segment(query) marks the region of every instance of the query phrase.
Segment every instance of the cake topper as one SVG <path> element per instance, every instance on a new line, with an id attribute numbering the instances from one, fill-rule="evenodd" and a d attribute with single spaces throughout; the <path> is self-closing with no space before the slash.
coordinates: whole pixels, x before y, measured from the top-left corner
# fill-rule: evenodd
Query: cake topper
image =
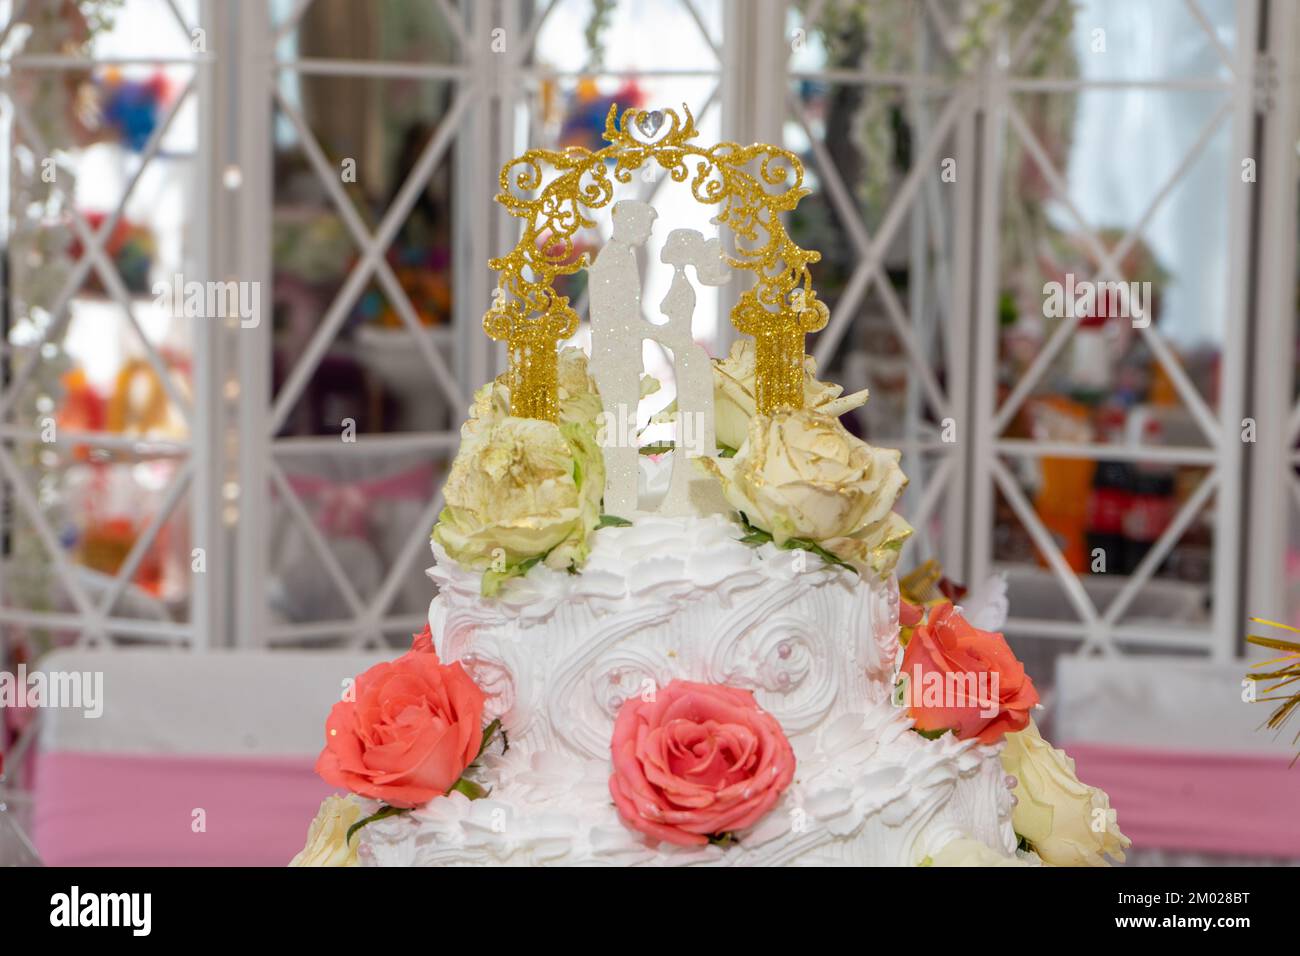
<path id="1" fill-rule="evenodd" d="M 808 265 L 821 259 L 819 252 L 802 249 L 788 237 L 779 215 L 793 209 L 808 190 L 803 187 L 803 168 L 794 153 L 772 145 L 723 143 L 707 148 L 692 142 L 698 134 L 691 111 L 626 109 L 619 120 L 615 104 L 607 115 L 604 136 L 609 145 L 595 152 L 577 146 L 562 150 L 532 149 L 508 163 L 501 169 L 499 202 L 524 224 L 515 250 L 488 263 L 501 273 L 493 303 L 483 319 L 486 333 L 507 344 L 512 415 L 556 421 L 558 415 L 557 344 L 577 331 L 578 315 L 554 288 L 554 279 L 588 267 L 587 256 L 575 257 L 574 236 L 581 229 L 596 226 L 589 213 L 612 202 L 615 182 L 629 184 L 633 173 L 652 160 L 677 183 L 687 182 L 696 201 L 720 207 L 713 221 L 732 230 L 736 254 L 722 256 L 727 265 L 754 273 L 757 282 L 741 294 L 730 316 L 735 329 L 756 339 L 756 403 L 759 413 L 803 405 L 804 336 L 825 326 L 829 312 L 813 291 Z"/>
<path id="2" fill-rule="evenodd" d="M 694 341 L 691 331 L 696 295 L 685 268 L 692 265 L 701 284 L 719 286 L 731 279 L 719 239 L 706 240 L 697 230 L 673 229 L 663 248 L 660 261 L 674 268 L 674 279 L 659 308 L 668 322 L 654 325 L 642 315 L 640 276 L 635 251 L 649 238 L 657 213 L 648 203 L 623 199 L 612 208 L 613 233 L 589 270 L 591 343 L 592 359 L 589 366 L 602 400 L 601 442 L 606 464 L 604 507 L 608 513 L 627 515 L 637 510 L 638 449 L 635 438 L 644 340 L 651 339 L 672 352 L 676 387 L 677 454 L 673 456 L 668 489 L 657 510 L 666 514 L 691 514 L 690 484 L 694 475 L 687 456 L 714 456 L 717 451 L 714 433 L 713 376 L 708 353 Z"/>

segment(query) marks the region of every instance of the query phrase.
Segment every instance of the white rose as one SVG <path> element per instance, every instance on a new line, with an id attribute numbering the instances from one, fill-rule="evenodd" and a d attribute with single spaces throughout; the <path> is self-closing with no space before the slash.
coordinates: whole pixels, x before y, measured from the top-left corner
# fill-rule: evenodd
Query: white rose
<path id="1" fill-rule="evenodd" d="M 808 409 L 778 411 L 775 415 L 751 418 L 747 436 L 733 459 L 699 458 L 700 467 L 720 480 L 726 499 L 755 527 L 768 532 L 779 547 L 793 540 L 813 542 L 862 571 L 886 573 L 895 565 L 902 542 L 912 531 L 905 521 L 890 510 L 908 481 L 898 465 L 899 451 L 874 448 L 851 435 L 836 418 Z"/>
<path id="2" fill-rule="evenodd" d="M 331 795 L 324 800 L 315 818 L 310 825 L 306 845 L 290 862 L 290 867 L 354 867 L 359 865 L 356 852 L 356 841 L 348 842 L 346 838 L 348 829 L 363 818 L 363 809 L 360 803 L 350 796 Z"/>
<path id="3" fill-rule="evenodd" d="M 1081 784 L 1076 775 L 1074 761 L 1061 750 L 1054 748 L 1042 738 L 1033 721 L 1025 730 L 1007 734 L 1001 757 L 1004 770 L 1018 781 L 1014 791 L 1017 801 L 1013 814 L 1013 826 L 1045 863 L 1054 866 L 1107 866 L 1107 856 L 1123 863 L 1124 849 L 1132 843 L 1119 829 L 1106 792 Z"/>
<path id="4" fill-rule="evenodd" d="M 931 856 L 931 865 L 937 867 L 1021 867 L 1037 865 L 1037 860 L 1032 856 L 1007 855 L 999 852 L 977 840 L 966 838 L 958 838 L 947 843 L 940 852 Z"/>
<path id="5" fill-rule="evenodd" d="M 745 439 L 750 419 L 757 413 L 755 393 L 755 344 L 750 337 L 733 342 L 728 357 L 713 362 L 715 430 L 719 445 L 737 450 Z M 816 379 L 816 363 L 812 356 L 804 356 L 804 407 L 833 417 L 837 417 L 867 402 L 868 393 L 866 389 L 841 397 L 842 386 Z"/>
<path id="6" fill-rule="evenodd" d="M 544 559 L 547 565 L 560 570 L 578 565 L 586 559 L 588 536 L 598 523 L 604 480 L 604 463 L 591 426 L 508 417 L 482 427 L 472 442 L 463 442 L 444 487 L 445 506 L 431 537 L 463 567 L 485 570 L 484 592 L 491 595 L 503 577 L 526 569 L 531 559 Z"/>
<path id="7" fill-rule="evenodd" d="M 594 425 L 603 409 L 594 379 L 588 373 L 586 355 L 580 348 L 566 347 L 560 351 L 557 362 L 557 376 L 560 424 L 577 423 Z M 510 416 L 510 394 L 506 373 L 476 390 L 467 421 L 461 427 L 462 442 L 475 440 L 490 425 Z"/>

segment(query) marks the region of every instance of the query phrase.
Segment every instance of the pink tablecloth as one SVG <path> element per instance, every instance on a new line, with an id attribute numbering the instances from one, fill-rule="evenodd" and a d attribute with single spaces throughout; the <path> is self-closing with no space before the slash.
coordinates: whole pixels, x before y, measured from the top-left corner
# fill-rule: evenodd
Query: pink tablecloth
<path id="1" fill-rule="evenodd" d="M 1300 765 L 1289 769 L 1287 758 L 1250 755 L 1168 751 L 1103 745 L 1066 743 L 1063 748 L 1075 759 L 1080 780 L 1106 791 L 1118 815 L 1119 824 L 1136 848 L 1205 852 L 1280 858 L 1300 858 Z"/>
<path id="2" fill-rule="evenodd" d="M 40 753 L 35 768 L 33 840 L 47 865 L 284 866 L 303 845 L 309 825 L 322 799 L 333 790 L 311 771 L 313 761 L 210 757 L 138 756 L 67 752 Z"/>

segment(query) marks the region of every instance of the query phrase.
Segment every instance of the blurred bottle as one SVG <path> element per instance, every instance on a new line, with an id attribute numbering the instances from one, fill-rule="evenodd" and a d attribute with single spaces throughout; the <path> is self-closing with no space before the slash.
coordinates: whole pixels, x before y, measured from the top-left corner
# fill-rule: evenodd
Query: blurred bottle
<path id="1" fill-rule="evenodd" d="M 1172 466 L 1156 462 L 1141 462 L 1134 466 L 1133 498 L 1124 519 L 1125 554 L 1124 573 L 1131 575 L 1170 524 L 1176 511 L 1176 490 L 1175 471 Z M 1158 416 L 1140 422 L 1142 444 L 1156 446 L 1165 444 L 1164 428 Z"/>
<path id="2" fill-rule="evenodd" d="M 1132 504 L 1134 480 L 1132 466 L 1125 462 L 1106 461 L 1098 463 L 1093 483 L 1087 498 L 1087 546 L 1089 554 L 1089 571 L 1096 573 L 1121 573 L 1127 561 L 1127 544 L 1124 531 L 1124 519 Z"/>
<path id="3" fill-rule="evenodd" d="M 1124 517 L 1123 526 L 1125 545 L 1124 573 L 1131 575 L 1170 524 L 1175 508 L 1175 481 L 1172 473 L 1162 469 L 1138 469 L 1135 475 L 1131 504 Z"/>
<path id="4" fill-rule="evenodd" d="M 1044 457 L 1041 461 L 1042 483 L 1034 502 L 1035 509 L 1055 540 L 1070 568 L 1076 572 L 1086 571 L 1085 538 L 1088 496 L 1095 466 L 1091 459 Z M 1032 407 L 1032 436 L 1039 441 L 1083 443 L 1093 438 L 1087 407 L 1058 396 L 1052 396 L 1035 401 Z"/>

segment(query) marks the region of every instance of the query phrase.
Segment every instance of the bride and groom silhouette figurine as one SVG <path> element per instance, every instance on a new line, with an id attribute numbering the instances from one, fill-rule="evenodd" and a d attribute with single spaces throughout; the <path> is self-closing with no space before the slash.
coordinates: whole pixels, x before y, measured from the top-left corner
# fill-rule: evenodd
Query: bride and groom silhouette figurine
<path id="1" fill-rule="evenodd" d="M 658 509 L 665 514 L 689 514 L 691 473 L 688 457 L 716 455 L 713 408 L 713 376 L 709 354 L 692 338 L 691 325 L 697 296 L 685 268 L 692 265 L 701 284 L 719 287 L 731 278 L 717 238 L 706 240 L 700 232 L 688 228 L 670 231 L 659 259 L 674 268 L 674 279 L 659 308 L 668 321 L 655 325 L 644 318 L 641 309 L 641 280 L 635 251 L 649 239 L 657 213 L 648 203 L 623 199 L 612 207 L 613 234 L 588 271 L 592 354 L 591 371 L 601 395 L 604 411 L 604 454 L 606 465 L 605 512 L 626 517 L 637 511 L 638 448 L 636 430 L 636 411 L 640 396 L 643 340 L 650 339 L 671 351 L 677 388 L 677 436 L 668 491 Z"/>

